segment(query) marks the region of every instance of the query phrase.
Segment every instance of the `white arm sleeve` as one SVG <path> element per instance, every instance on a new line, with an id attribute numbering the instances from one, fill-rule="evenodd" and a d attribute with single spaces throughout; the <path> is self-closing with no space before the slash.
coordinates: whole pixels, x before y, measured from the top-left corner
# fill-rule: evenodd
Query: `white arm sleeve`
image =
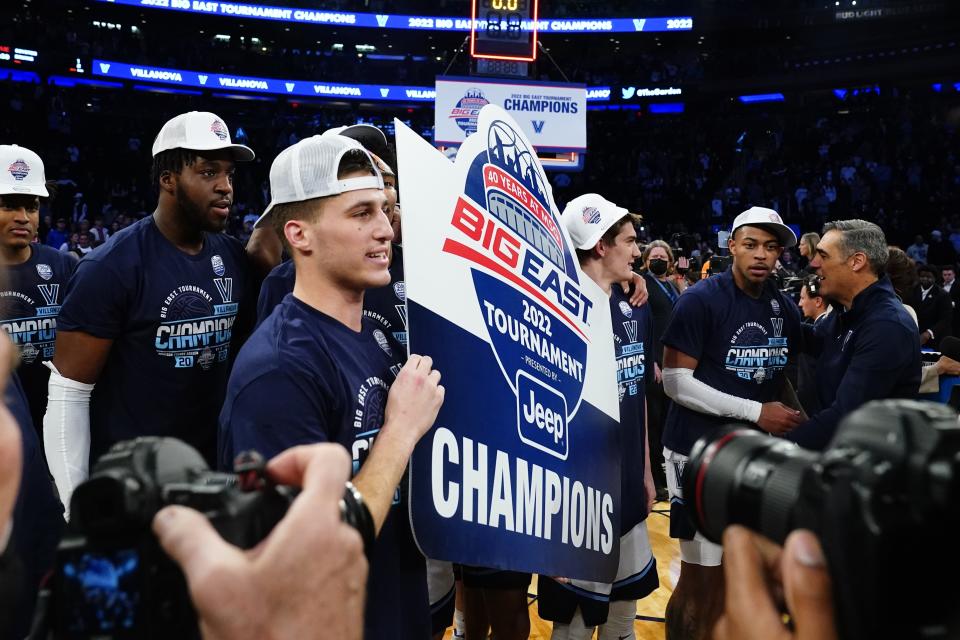
<path id="1" fill-rule="evenodd" d="M 90 420 L 89 409 L 91 394 L 95 385 L 83 383 L 63 377 L 50 361 L 44 363 L 51 371 L 48 387 L 48 405 L 43 421 L 43 436 L 46 459 L 65 510 L 65 517 L 69 519 L 70 501 L 73 490 L 88 477 L 88 462 L 90 446 Z"/>
<path id="2" fill-rule="evenodd" d="M 695 378 L 693 370 L 688 368 L 664 368 L 662 374 L 665 393 L 677 403 L 694 411 L 722 417 L 739 419 L 754 423 L 758 422 L 762 407 L 761 403 L 721 392 Z"/>

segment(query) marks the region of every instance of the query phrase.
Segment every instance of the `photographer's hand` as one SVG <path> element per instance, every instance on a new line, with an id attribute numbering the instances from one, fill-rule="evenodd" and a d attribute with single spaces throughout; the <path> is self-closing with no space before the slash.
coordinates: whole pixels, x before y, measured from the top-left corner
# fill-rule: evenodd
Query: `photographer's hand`
<path id="1" fill-rule="evenodd" d="M 831 582 L 819 542 L 811 532 L 803 530 L 794 531 L 788 537 L 784 548 L 735 524 L 726 529 L 723 541 L 726 590 L 724 610 L 715 627 L 712 636 L 715 640 L 836 640 L 838 636 L 835 625 Z M 793 629 L 783 622 L 784 599 L 786 611 L 790 613 Z"/>
<path id="2" fill-rule="evenodd" d="M 292 448 L 270 461 L 266 470 L 277 483 L 303 486 L 288 512 L 269 535 L 253 550 L 243 551 L 223 541 L 202 513 L 180 506 L 165 507 L 156 516 L 152 525 L 164 550 L 184 571 L 205 640 L 269 640 L 285 638 L 338 638 L 360 640 L 363 632 L 363 605 L 368 568 L 360 535 L 341 520 L 339 502 L 350 474 L 350 459 L 342 447 L 330 443 Z"/>

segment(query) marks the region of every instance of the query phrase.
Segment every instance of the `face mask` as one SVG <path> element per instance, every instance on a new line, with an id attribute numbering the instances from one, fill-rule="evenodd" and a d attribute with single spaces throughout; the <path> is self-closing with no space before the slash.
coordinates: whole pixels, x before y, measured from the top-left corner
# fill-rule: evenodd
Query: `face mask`
<path id="1" fill-rule="evenodd" d="M 649 268 L 650 272 L 657 276 L 663 275 L 667 272 L 668 264 L 667 260 L 659 259 L 653 259 L 649 261 Z"/>

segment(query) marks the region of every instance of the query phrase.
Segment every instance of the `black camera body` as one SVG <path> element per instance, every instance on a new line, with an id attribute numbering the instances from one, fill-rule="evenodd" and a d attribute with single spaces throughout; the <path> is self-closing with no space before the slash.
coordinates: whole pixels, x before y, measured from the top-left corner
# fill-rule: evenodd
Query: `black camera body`
<path id="1" fill-rule="evenodd" d="M 960 586 L 957 581 L 960 559 L 956 549 L 960 519 L 960 431 L 956 412 L 944 405 L 926 402 L 888 400 L 871 402 L 843 419 L 829 447 L 822 453 L 809 452 L 791 443 L 751 429 L 729 426 L 697 441 L 684 472 L 684 492 L 699 531 L 717 543 L 728 524 L 741 524 L 782 544 L 790 531 L 800 528 L 811 529 L 821 540 L 833 581 L 838 629 L 844 639 L 875 638 L 955 638 L 960 626 Z"/>
<path id="2" fill-rule="evenodd" d="M 162 507 L 175 504 L 190 507 L 206 515 L 221 537 L 236 546 L 248 550 L 262 540 L 283 517 L 298 490 L 284 486 L 275 486 L 264 479 L 262 458 L 252 453 L 238 458 L 236 473 L 211 472 L 198 452 L 181 441 L 168 438 L 145 437 L 116 444 L 97 463 L 89 479 L 75 489 L 71 502 L 71 520 L 58 550 L 55 570 L 49 592 L 47 621 L 53 638 L 199 638 L 199 630 L 183 574 L 162 550 L 151 528 L 153 517 Z"/>

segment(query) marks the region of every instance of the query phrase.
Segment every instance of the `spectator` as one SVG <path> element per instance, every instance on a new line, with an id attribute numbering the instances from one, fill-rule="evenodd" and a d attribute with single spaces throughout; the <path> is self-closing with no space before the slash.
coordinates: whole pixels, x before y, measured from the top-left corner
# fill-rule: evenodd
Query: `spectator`
<path id="1" fill-rule="evenodd" d="M 937 350 L 942 339 L 948 335 L 952 335 L 953 317 L 952 301 L 949 294 L 942 290 L 936 283 L 938 272 L 932 265 L 921 265 L 917 267 L 919 282 L 913 291 L 912 304 L 916 310 L 919 328 L 921 345 Z"/>
<path id="2" fill-rule="evenodd" d="M 888 247 L 888 259 L 886 267 L 886 273 L 894 289 L 895 293 L 907 312 L 918 327 L 917 312 L 909 303 L 919 280 L 917 274 L 916 264 L 906 254 L 903 250 L 897 247 Z"/>
<path id="3" fill-rule="evenodd" d="M 906 253 L 912 259 L 918 264 L 923 264 L 927 263 L 929 245 L 925 243 L 922 235 L 917 235 L 913 244 L 908 247 Z"/>
<path id="4" fill-rule="evenodd" d="M 109 237 L 111 235 L 109 230 L 104 227 L 104 221 L 102 216 L 97 216 L 95 220 L 94 225 L 89 231 L 91 235 L 91 243 L 94 247 L 104 243 Z"/>
<path id="5" fill-rule="evenodd" d="M 57 218 L 55 227 L 49 230 L 47 235 L 46 244 L 58 250 L 65 250 L 61 247 L 70 240 L 70 235 L 68 231 L 66 218 Z"/>

